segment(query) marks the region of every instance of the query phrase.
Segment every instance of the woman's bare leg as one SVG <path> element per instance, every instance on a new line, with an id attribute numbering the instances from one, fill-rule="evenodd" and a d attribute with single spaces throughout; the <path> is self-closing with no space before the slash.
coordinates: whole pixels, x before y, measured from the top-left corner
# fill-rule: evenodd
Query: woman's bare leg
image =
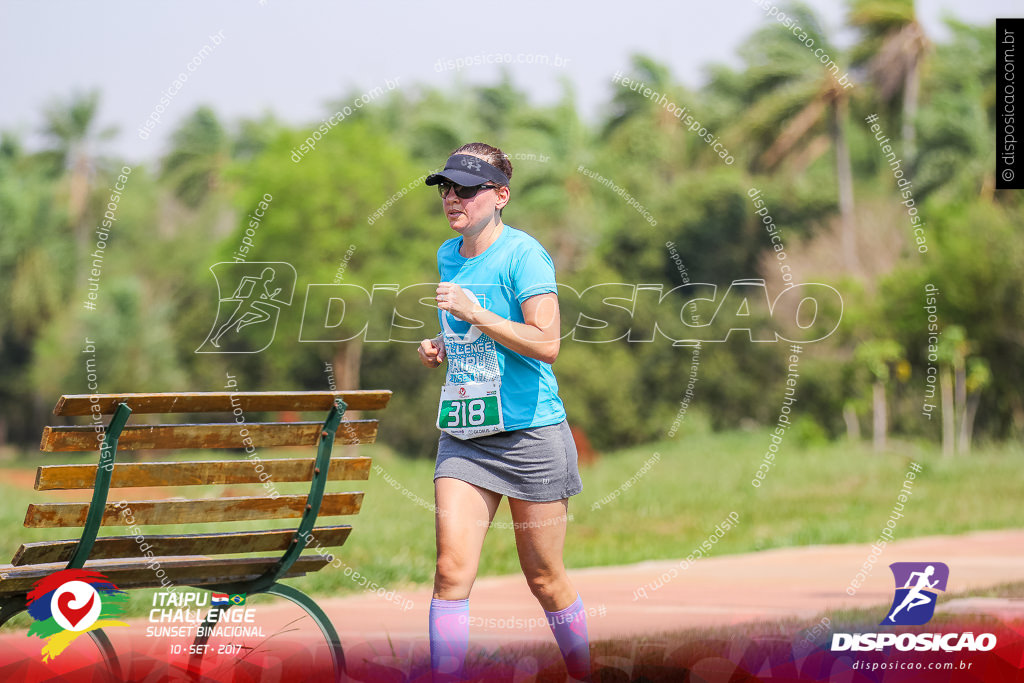
<path id="1" fill-rule="evenodd" d="M 429 615 L 429 628 L 432 676 L 435 682 L 462 680 L 469 633 L 469 595 L 476 577 L 483 542 L 491 520 L 501 499 L 501 495 L 454 478 L 442 477 L 435 480 L 437 557 L 433 595 Z"/>
<path id="2" fill-rule="evenodd" d="M 553 634 L 565 661 L 568 672 L 574 679 L 589 680 L 589 644 L 584 607 L 581 599 L 568 576 L 563 563 L 563 549 L 566 532 L 568 499 L 550 502 L 532 502 L 509 498 L 509 503 L 512 514 L 518 552 L 521 566 L 531 590 L 544 610 Z"/>
<path id="3" fill-rule="evenodd" d="M 435 491 L 436 507 L 435 520 L 437 555 L 433 598 L 452 600 L 468 598 L 477 573 L 482 545 L 491 521 L 502 498 L 500 494 L 479 487 L 464 481 L 448 477 L 441 477 L 435 480 Z"/>
<path id="4" fill-rule="evenodd" d="M 566 572 L 562 556 L 567 524 L 567 500 L 540 503 L 509 498 L 518 553 L 521 566 L 530 588 L 544 610 L 553 612 L 569 606 L 578 596 Z"/>

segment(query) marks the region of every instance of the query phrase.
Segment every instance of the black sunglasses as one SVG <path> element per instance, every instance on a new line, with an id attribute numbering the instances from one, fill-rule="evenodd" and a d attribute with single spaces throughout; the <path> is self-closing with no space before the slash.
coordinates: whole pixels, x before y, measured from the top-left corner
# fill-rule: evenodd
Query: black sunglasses
<path id="1" fill-rule="evenodd" d="M 440 196 L 442 199 L 447 196 L 449 189 L 454 188 L 456 196 L 462 199 L 470 199 L 484 189 L 499 189 L 499 186 L 483 184 L 474 186 L 464 186 L 449 182 L 442 181 L 437 185 Z"/>

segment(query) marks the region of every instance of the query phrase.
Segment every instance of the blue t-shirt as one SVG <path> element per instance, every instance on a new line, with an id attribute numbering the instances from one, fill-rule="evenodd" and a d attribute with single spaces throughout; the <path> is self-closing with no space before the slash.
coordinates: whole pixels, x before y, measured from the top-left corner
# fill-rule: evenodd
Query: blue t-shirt
<path id="1" fill-rule="evenodd" d="M 537 240 L 523 231 L 504 225 L 497 239 L 483 253 L 468 259 L 458 254 L 463 242 L 462 236 L 448 239 L 438 248 L 437 257 L 440 281 L 456 283 L 473 294 L 484 308 L 506 319 L 520 323 L 524 322 L 521 303 L 530 297 L 545 293 L 557 293 L 553 261 Z M 558 386 L 550 364 L 521 355 L 492 340 L 483 333 L 467 351 L 493 347 L 496 352 L 501 384 L 501 405 L 505 431 L 558 424 L 566 418 L 565 410 L 558 393 Z M 455 334 L 472 338 L 469 324 L 439 309 L 439 323 Z M 453 378 L 453 349 L 447 348 L 449 367 L 448 382 L 474 380 L 471 361 L 461 364 L 462 373 Z"/>

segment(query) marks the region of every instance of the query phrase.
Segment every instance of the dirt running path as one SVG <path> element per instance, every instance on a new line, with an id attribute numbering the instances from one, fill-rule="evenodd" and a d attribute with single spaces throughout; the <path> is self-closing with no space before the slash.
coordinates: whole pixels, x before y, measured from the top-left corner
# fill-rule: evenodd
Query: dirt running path
<path id="1" fill-rule="evenodd" d="M 851 597 L 845 590 L 871 552 L 870 544 L 801 547 L 710 558 L 699 561 L 654 590 L 648 584 L 646 600 L 635 591 L 680 564 L 678 560 L 652 561 L 630 565 L 572 570 L 570 574 L 589 611 L 588 628 L 592 641 L 667 630 L 738 624 L 755 620 L 795 617 L 811 623 L 825 609 L 841 607 L 875 607 L 891 601 L 894 584 L 887 564 L 896 561 L 933 561 L 946 563 L 950 569 L 948 592 L 958 592 L 1024 580 L 1024 530 L 976 532 L 958 536 L 937 536 L 898 541 L 887 546 L 862 587 Z M 393 602 L 371 593 L 341 598 L 319 598 L 319 603 L 335 623 L 346 646 L 389 639 L 425 646 L 427 614 L 431 597 L 429 588 L 403 592 Z M 471 598 L 471 642 L 483 646 L 522 641 L 552 641 L 542 612 L 520 575 L 479 579 Z M 300 609 L 282 600 L 270 605 L 257 605 L 258 622 L 270 633 L 297 619 L 300 630 L 315 633 L 315 627 Z M 952 600 L 939 608 L 964 614 L 981 612 L 1024 620 L 1024 600 Z M 0 647 L 6 645 L 38 651 L 39 641 L 17 633 L 0 637 Z M 140 636 L 148 623 L 133 619 L 133 628 L 110 630 L 112 640 Z M 411 609 L 403 610 L 397 599 L 411 600 Z"/>
<path id="2" fill-rule="evenodd" d="M 950 567 L 948 592 L 958 592 L 1024 580 L 1024 529 L 917 538 L 887 545 L 862 586 L 851 596 L 845 591 L 872 551 L 870 544 L 800 547 L 701 559 L 654 591 L 648 584 L 646 600 L 635 591 L 679 565 L 679 560 L 661 560 L 621 566 L 570 570 L 570 574 L 588 609 L 588 630 L 592 640 L 674 629 L 737 624 L 748 621 L 792 617 L 809 620 L 825 610 L 840 607 L 871 607 L 891 602 L 894 586 L 888 564 L 897 561 L 942 561 Z M 475 641 L 547 640 L 552 637 L 541 610 L 521 575 L 478 579 L 471 596 L 471 639 Z M 324 600 L 320 603 L 338 626 L 342 636 L 368 638 L 390 634 L 391 638 L 424 639 L 431 592 L 427 589 L 402 594 L 415 604 L 408 612 L 373 594 Z M 1017 618 L 1024 617 L 1024 601 L 998 601 L 984 606 L 984 611 L 1016 610 Z M 291 609 L 266 607 L 267 618 L 279 611 L 294 614 Z M 957 610 L 965 611 L 961 600 Z"/>

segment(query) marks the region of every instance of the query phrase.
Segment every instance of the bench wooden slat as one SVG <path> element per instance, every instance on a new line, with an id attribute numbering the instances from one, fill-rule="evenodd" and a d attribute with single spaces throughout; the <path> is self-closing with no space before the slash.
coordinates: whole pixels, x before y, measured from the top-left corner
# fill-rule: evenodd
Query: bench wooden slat
<path id="1" fill-rule="evenodd" d="M 162 579 L 180 586 L 198 586 L 255 579 L 276 565 L 280 556 L 255 558 L 201 558 L 159 557 L 155 558 L 166 575 L 158 577 L 154 566 L 146 566 L 153 559 L 87 561 L 84 568 L 102 572 L 120 589 L 159 587 Z M 64 564 L 46 564 L 11 568 L 0 566 L 0 573 L 8 577 L 0 580 L 0 595 L 13 595 L 29 591 L 40 578 L 65 568 Z M 328 559 L 314 552 L 303 554 L 283 577 L 293 578 L 321 569 L 328 563 Z"/>
<path id="2" fill-rule="evenodd" d="M 284 446 L 315 446 L 320 438 L 322 422 L 273 422 L 269 423 L 225 423 L 150 425 L 126 425 L 118 440 L 118 450 L 155 449 L 174 449 L 243 448 L 243 437 L 239 431 L 245 429 L 253 447 L 260 448 Z M 44 426 L 40 449 L 45 452 L 88 451 L 100 450 L 101 441 L 92 425 Z M 355 444 L 375 442 L 378 425 L 377 420 L 342 421 L 337 432 L 336 443 Z"/>
<path id="3" fill-rule="evenodd" d="M 248 484 L 263 481 L 253 462 L 248 460 L 227 461 L 158 462 L 114 464 L 110 487 L 115 488 L 201 485 Z M 92 489 L 98 465 L 53 465 L 37 467 L 35 490 Z M 261 459 L 262 471 L 274 482 L 286 482 L 311 481 L 315 458 L 296 458 L 292 459 Z M 331 481 L 368 479 L 372 458 L 364 456 L 332 457 L 327 477 Z"/>
<path id="4" fill-rule="evenodd" d="M 295 537 L 295 529 L 282 529 L 277 530 L 175 535 L 145 535 L 144 542 L 147 546 L 144 551 L 135 536 L 109 536 L 96 539 L 89 559 L 129 558 L 140 557 L 146 550 L 161 556 L 213 555 L 252 552 L 263 552 L 288 549 Z M 48 563 L 67 562 L 71 558 L 79 540 L 66 540 L 23 544 L 15 554 L 11 564 L 16 567 Z M 314 546 L 333 547 L 344 545 L 352 529 L 350 524 L 315 528 L 312 533 Z"/>
<path id="5" fill-rule="evenodd" d="M 135 524 L 191 524 L 209 522 L 297 518 L 303 514 L 307 499 L 307 495 L 282 495 L 275 498 L 265 497 L 234 497 L 214 499 L 146 501 L 125 501 Z M 33 503 L 28 506 L 24 526 L 32 528 L 67 527 L 83 527 L 90 503 Z M 364 492 L 344 492 L 340 493 L 324 493 L 319 516 L 358 514 Z M 123 525 L 129 521 L 120 513 L 125 509 L 108 502 L 101 522 L 102 526 Z"/>
<path id="6" fill-rule="evenodd" d="M 127 402 L 133 413 L 216 412 L 230 412 L 238 406 L 245 412 L 260 411 L 328 411 L 337 397 L 343 398 L 349 410 L 375 410 L 385 408 L 393 392 L 386 390 L 355 390 L 314 392 L 305 391 L 289 392 L 200 392 L 168 393 L 136 393 L 92 395 L 86 394 L 61 396 L 54 409 L 54 415 L 79 416 L 94 414 L 112 414 L 119 402 Z"/>

